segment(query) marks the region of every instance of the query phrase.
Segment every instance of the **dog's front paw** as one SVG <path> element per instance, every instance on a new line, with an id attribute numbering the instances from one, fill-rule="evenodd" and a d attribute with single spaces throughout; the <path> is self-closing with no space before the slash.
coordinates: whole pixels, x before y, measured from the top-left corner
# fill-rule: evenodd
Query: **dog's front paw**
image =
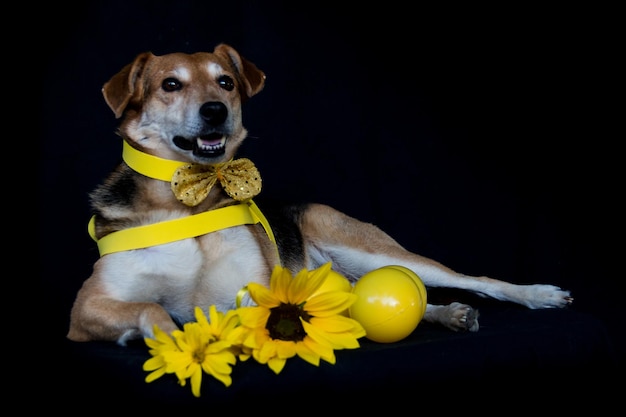
<path id="1" fill-rule="evenodd" d="M 467 331 L 476 332 L 479 328 L 478 318 L 479 312 L 468 305 L 457 302 L 454 302 L 448 305 L 428 305 L 423 319 L 432 323 L 438 323 L 454 331 Z"/>

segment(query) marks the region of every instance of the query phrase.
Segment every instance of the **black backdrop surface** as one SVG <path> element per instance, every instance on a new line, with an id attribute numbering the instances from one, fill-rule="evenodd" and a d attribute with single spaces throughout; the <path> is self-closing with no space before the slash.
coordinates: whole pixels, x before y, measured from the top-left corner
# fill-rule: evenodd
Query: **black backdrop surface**
<path id="1" fill-rule="evenodd" d="M 36 63 L 44 68 L 38 87 L 43 94 L 40 109 L 40 249 L 41 281 L 47 325 L 52 340 L 64 340 L 72 300 L 98 255 L 85 230 L 90 214 L 87 195 L 121 159 L 121 141 L 115 134 L 116 120 L 99 93 L 104 82 L 143 50 L 155 53 L 209 51 L 221 41 L 232 45 L 267 74 L 267 87 L 244 106 L 244 121 L 250 135 L 240 155 L 252 158 L 263 175 L 265 197 L 326 202 L 356 217 L 379 225 L 406 247 L 465 273 L 490 276 L 518 283 L 551 283 L 571 290 L 576 300 L 571 309 L 596 316 L 606 324 L 621 355 L 624 344 L 616 287 L 621 279 L 607 266 L 617 251 L 605 238 L 617 230 L 618 165 L 614 145 L 616 134 L 605 128 L 618 113 L 604 97 L 611 96 L 614 55 L 607 46 L 612 40 L 611 14 L 581 9 L 453 6 L 435 9 L 390 0 L 373 6 L 339 6 L 339 2 L 187 1 L 117 1 L 87 2 L 71 9 L 55 3 L 58 18 L 49 21 L 42 41 L 47 47 Z"/>

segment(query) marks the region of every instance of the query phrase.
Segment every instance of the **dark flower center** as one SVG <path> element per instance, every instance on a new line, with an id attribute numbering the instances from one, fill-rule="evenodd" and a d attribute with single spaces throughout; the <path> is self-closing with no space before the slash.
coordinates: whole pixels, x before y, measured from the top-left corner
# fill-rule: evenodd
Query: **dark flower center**
<path id="1" fill-rule="evenodd" d="M 200 349 L 195 349 L 192 354 L 192 358 L 195 362 L 200 364 L 204 362 L 205 358 L 205 354 L 204 350 Z"/>
<path id="2" fill-rule="evenodd" d="M 272 339 L 274 339 L 297 342 L 303 340 L 306 334 L 299 317 L 308 322 L 311 316 L 303 309 L 303 305 L 283 304 L 278 306 L 270 309 L 270 316 L 267 321 L 266 326 Z"/>

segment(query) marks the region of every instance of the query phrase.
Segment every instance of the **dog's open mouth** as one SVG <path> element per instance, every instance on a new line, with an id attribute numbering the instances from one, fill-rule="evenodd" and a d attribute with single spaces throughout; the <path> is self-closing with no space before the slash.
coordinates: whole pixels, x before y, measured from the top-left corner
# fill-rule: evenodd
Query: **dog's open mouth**
<path id="1" fill-rule="evenodd" d="M 214 157 L 222 155 L 225 151 L 226 137 L 222 134 L 217 132 L 198 137 L 190 140 L 181 136 L 174 137 L 173 142 L 175 145 L 184 150 L 190 151 L 191 150 L 195 156 L 202 157 Z"/>

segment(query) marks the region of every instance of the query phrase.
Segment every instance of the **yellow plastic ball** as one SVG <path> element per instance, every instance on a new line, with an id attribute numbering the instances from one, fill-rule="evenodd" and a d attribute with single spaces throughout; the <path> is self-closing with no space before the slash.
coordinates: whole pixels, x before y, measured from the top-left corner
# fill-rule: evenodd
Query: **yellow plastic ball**
<path id="1" fill-rule="evenodd" d="M 352 286 L 350 282 L 347 278 L 335 271 L 331 269 L 326 279 L 322 284 L 315 292 L 314 294 L 317 294 L 329 291 L 345 291 L 349 292 L 352 290 Z"/>
<path id="2" fill-rule="evenodd" d="M 366 331 L 366 337 L 373 341 L 381 343 L 391 343 L 402 340 L 413 332 L 423 317 L 427 303 L 425 289 L 418 276 L 411 271 L 403 267 L 390 265 L 369 272 L 361 277 L 354 285 L 352 290 L 359 298 L 349 307 L 349 316 L 359 322 Z"/>
<path id="3" fill-rule="evenodd" d="M 389 265 L 388 268 L 395 268 L 400 270 L 404 272 L 411 277 L 417 286 L 420 293 L 421 299 L 423 300 L 422 305 L 422 318 L 424 314 L 427 306 L 427 291 L 425 286 L 420 277 L 413 271 L 403 266 L 397 265 Z"/>

